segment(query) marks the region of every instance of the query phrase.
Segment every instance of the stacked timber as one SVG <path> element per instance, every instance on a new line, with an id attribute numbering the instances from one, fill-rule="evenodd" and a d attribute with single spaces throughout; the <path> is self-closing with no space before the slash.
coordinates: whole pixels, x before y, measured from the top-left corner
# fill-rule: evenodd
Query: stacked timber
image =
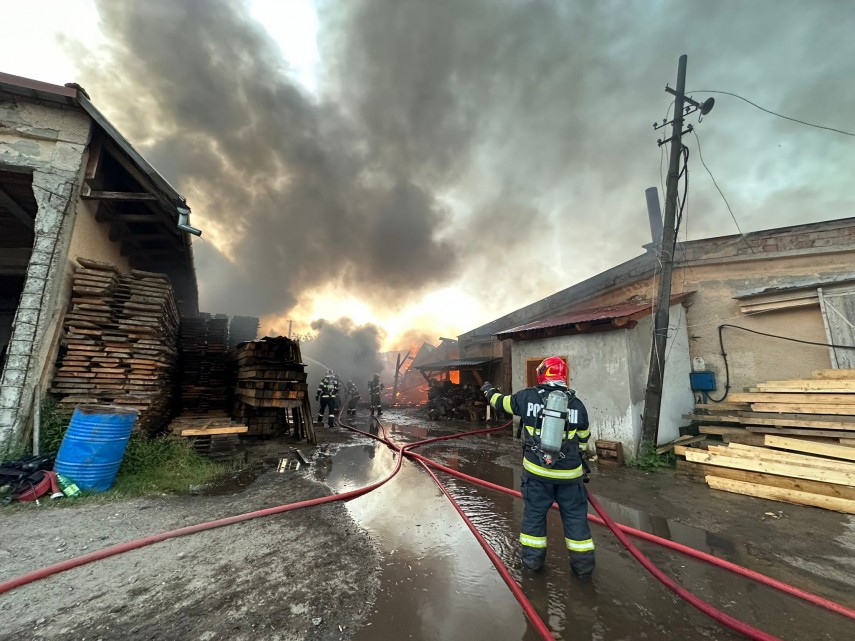
<path id="1" fill-rule="evenodd" d="M 240 343 L 230 355 L 230 361 L 235 373 L 233 416 L 249 425 L 249 434 L 270 434 L 287 429 L 290 424 L 296 436 L 304 436 L 314 442 L 307 388 L 305 366 L 302 362 L 299 343 L 284 337 L 268 337 L 260 340 Z"/>
<path id="2" fill-rule="evenodd" d="M 217 414 L 223 412 L 227 406 L 228 393 L 226 363 L 226 353 L 228 345 L 228 319 L 223 317 L 213 317 L 208 314 L 199 314 L 198 316 L 182 318 L 179 343 L 180 357 L 181 412 Z"/>
<path id="3" fill-rule="evenodd" d="M 674 451 L 686 461 L 678 461 L 678 471 L 684 475 L 703 479 L 713 488 L 758 497 L 855 514 L 855 370 L 819 370 L 809 379 L 771 381 L 760 384 L 744 393 L 731 393 L 728 402 L 696 406 L 695 414 L 685 416 L 698 423 L 698 432 L 712 439 L 692 447 L 678 446 Z"/>
<path id="4" fill-rule="evenodd" d="M 145 431 L 157 431 L 168 421 L 172 411 L 172 389 L 176 352 L 178 314 L 171 283 L 166 275 L 135 270 L 123 276 L 114 265 L 78 257 L 79 266 L 73 277 L 71 306 L 63 321 L 64 334 L 58 364 L 51 391 L 59 396 L 59 407 L 70 410 L 81 404 L 105 403 L 123 406 L 140 411 L 137 427 Z"/>
<path id="5" fill-rule="evenodd" d="M 259 329 L 260 321 L 258 317 L 237 316 L 233 316 L 230 321 L 229 328 L 229 347 L 234 348 L 239 344 L 244 342 L 253 341 L 257 338 Z"/>

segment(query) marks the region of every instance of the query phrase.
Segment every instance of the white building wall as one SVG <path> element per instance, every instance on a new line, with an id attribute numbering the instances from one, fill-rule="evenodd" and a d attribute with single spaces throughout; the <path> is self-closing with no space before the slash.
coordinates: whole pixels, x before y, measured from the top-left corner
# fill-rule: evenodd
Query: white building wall
<path id="1" fill-rule="evenodd" d="M 623 442 L 625 453 L 634 457 L 637 440 L 632 414 L 632 401 L 630 393 L 627 347 L 625 336 L 626 329 L 606 332 L 557 337 L 538 340 L 514 342 L 512 349 L 512 376 L 513 392 L 526 388 L 525 374 L 526 360 L 530 358 L 541 358 L 552 355 L 569 356 L 571 385 L 588 410 L 592 433 L 590 443 L 599 438 Z"/>
<path id="2" fill-rule="evenodd" d="M 681 416 L 692 411 L 694 404 L 694 398 L 690 388 L 689 375 L 691 366 L 686 316 L 686 311 L 682 304 L 673 304 L 670 310 L 668 341 L 666 347 L 666 358 L 658 440 L 658 444 L 668 443 L 679 436 L 679 427 L 688 423 Z M 651 315 L 640 320 L 634 329 L 626 333 L 631 374 L 630 380 L 636 438 L 636 442 L 640 441 L 641 427 L 641 418 L 643 414 L 652 336 L 653 320 Z"/>
<path id="3" fill-rule="evenodd" d="M 526 341 L 514 341 L 512 345 L 512 392 L 526 388 L 526 361 L 553 355 L 569 357 L 571 385 L 588 409 L 592 432 L 591 443 L 598 438 L 621 441 L 626 457 L 635 458 L 640 440 L 652 335 L 652 316 L 641 318 L 633 329 L 557 337 Z M 674 304 L 671 308 L 658 444 L 667 443 L 678 437 L 680 426 L 686 423 L 681 415 L 692 412 L 694 402 L 689 383 L 690 362 L 686 312 L 681 304 Z"/>

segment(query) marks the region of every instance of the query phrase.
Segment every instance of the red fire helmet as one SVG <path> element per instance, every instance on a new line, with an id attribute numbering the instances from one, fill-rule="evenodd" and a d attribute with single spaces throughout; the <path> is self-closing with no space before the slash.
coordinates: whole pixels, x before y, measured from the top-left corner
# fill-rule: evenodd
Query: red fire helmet
<path id="1" fill-rule="evenodd" d="M 545 359 L 541 362 L 536 371 L 538 384 L 553 381 L 567 382 L 568 368 L 566 364 L 561 358 L 553 356 Z"/>

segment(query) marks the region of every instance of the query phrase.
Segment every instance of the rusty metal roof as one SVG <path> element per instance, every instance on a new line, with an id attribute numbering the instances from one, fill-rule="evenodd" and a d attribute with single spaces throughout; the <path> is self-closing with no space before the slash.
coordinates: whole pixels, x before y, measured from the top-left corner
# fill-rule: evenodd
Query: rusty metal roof
<path id="1" fill-rule="evenodd" d="M 531 332 L 550 329 L 576 329 L 581 333 L 590 325 L 597 325 L 599 330 L 624 328 L 629 322 L 647 315 L 651 312 L 653 302 L 649 300 L 636 303 L 631 303 L 573 311 L 525 324 L 498 332 L 494 335 L 500 340 L 512 338 Z M 686 292 L 671 295 L 671 303 L 679 302 L 694 292 Z M 587 327 L 575 327 L 583 324 Z"/>
<path id="2" fill-rule="evenodd" d="M 416 366 L 413 367 L 422 371 L 452 371 L 460 369 L 468 369 L 477 368 L 495 361 L 501 360 L 500 358 L 492 357 L 474 357 L 470 358 L 465 358 L 434 362 Z"/>

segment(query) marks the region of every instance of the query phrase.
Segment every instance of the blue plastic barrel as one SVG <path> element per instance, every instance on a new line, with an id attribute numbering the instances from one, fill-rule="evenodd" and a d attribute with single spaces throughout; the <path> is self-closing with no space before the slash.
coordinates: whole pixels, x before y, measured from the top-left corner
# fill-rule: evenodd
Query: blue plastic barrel
<path id="1" fill-rule="evenodd" d="M 137 410 L 107 405 L 90 405 L 76 408 L 57 455 L 54 467 L 55 471 L 71 479 L 83 490 L 102 492 L 108 490 L 112 485 L 119 470 L 130 435 L 138 414 Z"/>

